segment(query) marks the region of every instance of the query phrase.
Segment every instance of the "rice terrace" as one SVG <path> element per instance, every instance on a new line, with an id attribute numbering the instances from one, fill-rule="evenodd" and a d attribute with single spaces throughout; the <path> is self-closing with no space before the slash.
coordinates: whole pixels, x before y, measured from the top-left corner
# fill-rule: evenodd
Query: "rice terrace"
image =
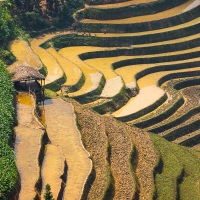
<path id="1" fill-rule="evenodd" d="M 140 200 L 200 200 L 200 0 L 52 0 L 2 0 L 0 4 L 0 200 Z"/>

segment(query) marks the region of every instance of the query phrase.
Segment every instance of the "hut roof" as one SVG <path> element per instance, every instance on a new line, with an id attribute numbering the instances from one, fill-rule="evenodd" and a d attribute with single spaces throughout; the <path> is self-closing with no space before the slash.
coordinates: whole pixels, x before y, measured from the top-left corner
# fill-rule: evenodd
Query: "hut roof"
<path id="1" fill-rule="evenodd" d="M 13 76 L 12 79 L 13 82 L 23 81 L 34 80 L 43 80 L 45 79 L 44 75 L 43 75 L 40 73 L 35 69 L 31 67 L 27 66 L 17 66 L 12 72 Z"/>

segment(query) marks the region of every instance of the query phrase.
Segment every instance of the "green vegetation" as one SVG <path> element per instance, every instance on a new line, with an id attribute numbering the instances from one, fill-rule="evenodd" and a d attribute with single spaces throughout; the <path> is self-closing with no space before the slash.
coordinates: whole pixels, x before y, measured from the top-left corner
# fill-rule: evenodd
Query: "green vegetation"
<path id="1" fill-rule="evenodd" d="M 9 8 L 11 4 L 7 1 L 3 2 L 5 3 L 0 3 L 0 44 L 5 43 L 5 41 L 8 41 L 14 38 L 15 34 L 15 27 L 13 19 L 10 14 L 9 9 Z"/>
<path id="2" fill-rule="evenodd" d="M 174 199 L 178 198 L 186 200 L 187 199 L 192 199 L 196 200 L 199 199 L 198 187 L 198 183 L 200 176 L 199 158 L 195 154 L 192 150 L 177 145 L 169 142 L 155 135 L 151 134 L 151 139 L 153 140 L 154 144 L 159 152 L 160 152 L 163 164 L 162 172 L 156 174 L 156 185 L 158 193 L 159 199 Z M 172 195 L 169 194 L 174 194 Z"/>
<path id="3" fill-rule="evenodd" d="M 53 98 L 58 97 L 57 93 L 49 89 L 45 89 L 44 92 L 45 97 L 46 99 L 50 99 Z"/>
<path id="4" fill-rule="evenodd" d="M 15 164 L 15 160 L 14 153 L 10 146 L 12 142 L 12 129 L 14 122 L 14 115 L 13 98 L 14 88 L 13 90 L 13 85 L 9 79 L 9 75 L 6 69 L 5 70 L 5 65 L 0 60 L 0 116 L 0 120 L 1 118 L 0 125 L 0 199 L 4 200 L 11 199 L 12 196 L 16 194 L 16 190 L 18 178 L 18 174 L 17 169 Z"/>
<path id="5" fill-rule="evenodd" d="M 104 9 L 100 8 L 90 8 L 86 9 L 81 12 L 77 13 L 80 15 L 85 17 L 85 18 L 102 20 L 106 20 L 119 19 L 137 16 L 148 15 L 157 13 L 167 9 L 169 9 L 184 3 L 188 0 L 158 0 L 154 2 L 140 4 L 136 5 L 126 6 L 117 8 L 113 8 L 107 9 L 109 8 Z"/>
<path id="6" fill-rule="evenodd" d="M 13 8 L 13 12 L 12 10 L 13 15 L 17 14 L 17 17 L 15 16 L 15 20 L 20 24 L 20 27 L 29 32 L 45 30 L 45 29 L 50 30 L 52 27 L 61 28 L 71 25 L 73 21 L 73 16 L 72 18 L 73 13 L 77 11 L 79 9 L 84 6 L 84 1 L 82 0 L 76 0 L 62 1 L 54 0 L 56 1 L 48 0 L 46 1 L 46 5 L 40 0 L 35 1 L 34 3 L 30 0 L 25 1 L 21 0 L 15 0 L 13 4 L 12 3 Z"/>
<path id="7" fill-rule="evenodd" d="M 54 200 L 51 190 L 51 188 L 49 184 L 48 183 L 45 187 L 45 192 L 44 196 L 45 200 Z"/>
<path id="8" fill-rule="evenodd" d="M 10 13 L 9 9 L 11 5 L 8 1 L 4 1 L 6 2 L 0 3 L 0 45 L 0 60 L 2 60 L 7 64 L 11 64 L 15 59 L 15 58 L 12 53 L 7 50 L 8 42 L 16 36 L 16 29 L 13 18 L 12 17 Z"/>
<path id="9" fill-rule="evenodd" d="M 114 0 L 86 0 L 86 3 L 92 5 L 107 4 L 119 2 L 123 2 L 127 0 L 116 0 L 118 1 Z"/>

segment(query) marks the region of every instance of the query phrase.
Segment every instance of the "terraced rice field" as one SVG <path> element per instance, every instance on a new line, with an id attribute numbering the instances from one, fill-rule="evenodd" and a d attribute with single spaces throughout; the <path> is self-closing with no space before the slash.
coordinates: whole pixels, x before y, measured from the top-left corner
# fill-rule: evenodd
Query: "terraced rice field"
<path id="1" fill-rule="evenodd" d="M 27 66 L 32 66 L 33 68 L 40 69 L 42 68 L 42 63 L 39 58 L 32 50 L 28 44 L 28 43 L 23 40 L 15 40 L 10 44 L 10 48 L 12 52 L 15 56 L 17 58 L 17 62 L 13 63 L 15 64 L 10 67 L 13 68 L 16 66 L 22 65 Z"/>
<path id="2" fill-rule="evenodd" d="M 11 45 L 11 49 L 17 58 L 19 63 L 26 63 L 35 66 L 34 62 L 40 60 L 47 70 L 46 87 L 62 94 L 62 98 L 45 100 L 45 112 L 46 134 L 42 139 L 46 138 L 45 148 L 40 166 L 35 166 L 37 177 L 34 177 L 32 182 L 41 181 L 41 189 L 36 188 L 38 195 L 43 198 L 44 188 L 47 183 L 51 184 L 53 196 L 57 199 L 98 199 L 142 199 L 146 200 L 155 199 L 185 199 L 200 200 L 199 188 L 200 172 L 200 133 L 199 129 L 200 77 L 200 2 L 195 0 L 176 0 L 174 5 L 169 5 L 171 1 L 153 1 L 149 0 L 143 1 L 132 0 L 123 2 L 102 1 L 102 4 L 94 5 L 90 2 L 73 16 L 78 17 L 82 12 L 84 17 L 76 23 L 76 31 L 51 33 L 37 38 L 33 38 L 31 42 L 31 49 L 22 41 L 16 41 Z M 20 145 L 17 141 L 24 137 L 17 126 L 16 156 L 22 181 L 27 172 L 21 163 Z M 15 43 L 23 49 L 25 45 L 27 53 L 34 50 L 36 61 L 27 62 L 23 56 L 15 51 Z M 142 12 L 130 12 L 122 15 L 124 9 L 135 9 L 135 7 L 140 8 Z M 24 195 L 29 180 L 21 183 L 22 187 L 20 195 Z M 33 155 L 37 160 L 38 150 Z M 108 13 L 108 18 L 104 17 L 102 13 Z M 44 132 L 36 136 L 41 138 Z M 119 15 L 112 11 L 117 10 Z M 34 196 L 33 192 L 27 195 Z M 94 16 L 95 10 L 99 11 Z M 33 183 L 29 183 L 33 189 Z"/>

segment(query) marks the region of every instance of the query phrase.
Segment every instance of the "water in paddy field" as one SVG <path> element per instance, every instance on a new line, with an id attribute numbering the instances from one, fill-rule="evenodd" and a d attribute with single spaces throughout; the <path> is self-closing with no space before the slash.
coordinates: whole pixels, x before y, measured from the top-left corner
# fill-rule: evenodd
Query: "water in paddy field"
<path id="1" fill-rule="evenodd" d="M 20 104 L 29 105 L 27 106 L 32 106 L 32 102 L 33 104 L 32 99 L 29 93 L 18 93 L 17 98 L 18 103 Z"/>
<path id="2" fill-rule="evenodd" d="M 43 106 L 40 107 L 41 113 L 40 117 L 42 124 L 45 124 L 46 120 L 45 119 L 45 107 Z"/>
<path id="3" fill-rule="evenodd" d="M 18 95 L 16 96 L 18 104 L 17 102 L 17 111 L 20 111 L 18 110 L 23 108 L 26 109 L 30 109 L 32 110 L 34 106 L 34 100 L 32 96 L 28 93 L 18 93 Z M 38 107 L 39 109 L 40 110 L 37 110 L 37 114 L 40 121 L 41 119 L 42 124 L 45 124 L 45 107 L 42 105 Z M 24 111 L 24 112 L 20 114 L 19 112 L 18 115 L 18 120 L 22 120 L 20 119 L 27 121 L 25 122 L 31 121 L 33 116 L 28 113 L 27 114 L 25 110 Z"/>

